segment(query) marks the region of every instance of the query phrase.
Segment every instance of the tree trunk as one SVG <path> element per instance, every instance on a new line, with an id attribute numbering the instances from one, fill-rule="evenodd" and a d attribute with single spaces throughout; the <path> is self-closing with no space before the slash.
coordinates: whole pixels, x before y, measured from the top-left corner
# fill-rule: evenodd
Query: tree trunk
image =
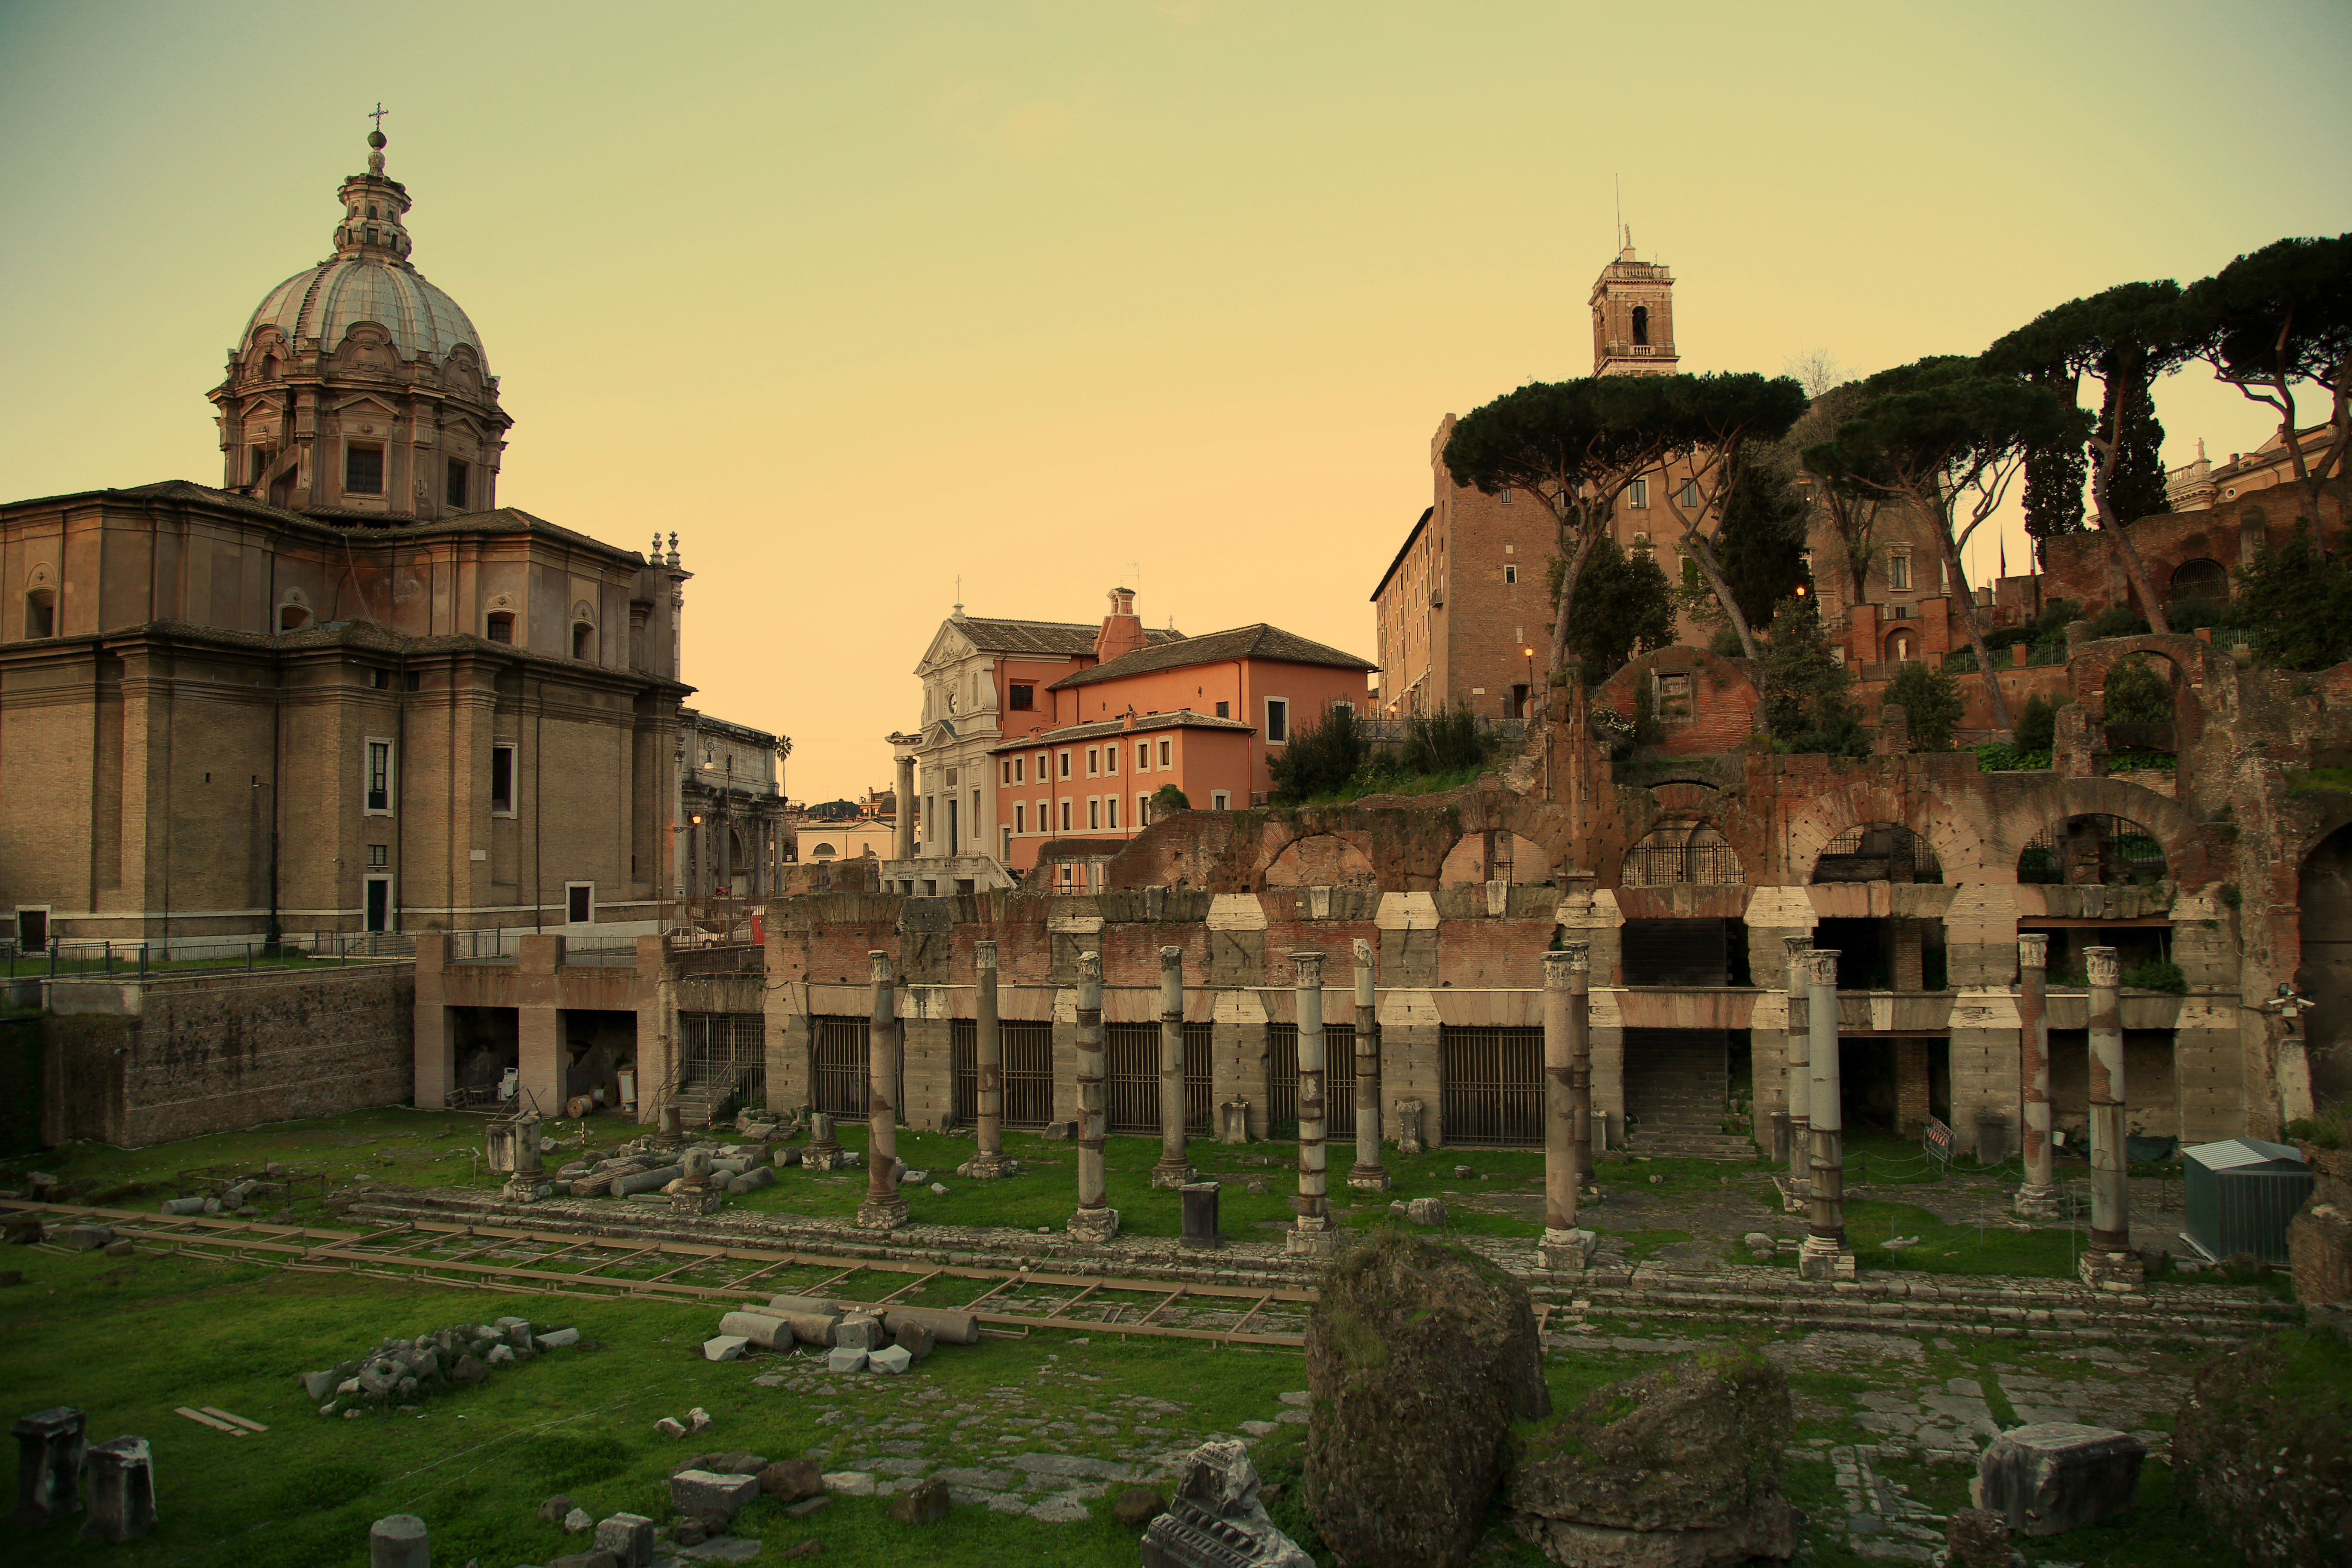
<path id="1" fill-rule="evenodd" d="M 1549 688 L 1554 679 L 1565 668 L 1568 632 L 1578 582 L 1598 538 L 1597 531 L 1586 524 L 1582 507 L 1575 507 L 1576 522 L 1559 518 L 1562 545 L 1566 546 L 1569 529 L 1573 525 L 1580 539 L 1562 573 L 1559 595 L 1555 608 L 1556 616 L 1547 658 L 1547 694 L 1544 700 L 1545 711 L 1549 711 Z"/>
<path id="2" fill-rule="evenodd" d="M 2094 437 L 2092 444 L 2096 457 L 2091 479 L 2094 500 L 2101 529 L 2108 533 L 2153 632 L 2169 634 L 2168 623 L 2143 563 L 2120 520 L 2115 516 L 2111 500 L 2111 479 L 2121 451 L 2120 421 L 2124 401 L 2121 374 L 2107 378 L 2103 415 L 2108 426 L 2105 438 Z"/>
<path id="3" fill-rule="evenodd" d="M 1691 558 L 1696 562 L 1739 637 L 1744 657 L 1752 661 L 1760 660 L 1760 655 L 1752 631 L 1715 561 L 1711 546 L 1694 528 L 1686 525 L 1684 535 Z"/>
<path id="4" fill-rule="evenodd" d="M 1985 683 L 1999 738 L 2004 743 L 2015 742 L 2014 724 L 1976 616 L 1972 595 L 1958 556 L 1948 519 L 1944 519 L 1937 535 L 1950 580 L 1955 584 L 1963 624 Z"/>

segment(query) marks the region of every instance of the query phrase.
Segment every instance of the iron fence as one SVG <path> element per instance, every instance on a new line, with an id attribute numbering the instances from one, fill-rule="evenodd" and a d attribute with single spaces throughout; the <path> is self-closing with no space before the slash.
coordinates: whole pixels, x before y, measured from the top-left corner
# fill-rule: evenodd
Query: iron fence
<path id="1" fill-rule="evenodd" d="M 1162 1131 L 1159 1105 L 1160 1025 L 1155 1023 L 1106 1025 L 1107 1090 L 1106 1131 L 1157 1135 Z M 1182 1025 L 1186 1133 L 1205 1135 L 1211 1131 L 1213 1026 L 1204 1022 Z"/>
<path id="2" fill-rule="evenodd" d="M 636 942 L 635 937 L 593 939 L 567 939 L 563 952 L 563 963 L 568 965 L 635 967 L 636 961 Z"/>
<path id="3" fill-rule="evenodd" d="M 813 1047 L 812 1108 L 838 1116 L 863 1117 L 866 1110 L 866 1057 L 868 1020 L 859 1017 L 816 1016 L 812 1017 Z"/>
<path id="4" fill-rule="evenodd" d="M 415 937 L 398 933 L 319 933 L 310 938 L 288 937 L 273 944 L 265 937 L 226 942 L 216 939 L 182 939 L 177 944 L 163 941 L 69 940 L 54 938 L 29 949 L 15 940 L 0 940 L 0 960 L 8 979 L 143 978 L 157 972 L 199 973 L 210 970 L 251 970 L 321 963 L 347 963 L 352 959 L 414 957 Z"/>
<path id="5" fill-rule="evenodd" d="M 1629 888 L 1662 887 L 1681 884 L 1731 886 L 1743 884 L 1744 875 L 1735 848 L 1726 842 L 1700 842 L 1674 844 L 1639 844 L 1626 853 L 1620 884 Z"/>
<path id="6" fill-rule="evenodd" d="M 1053 1063 L 1052 1026 L 1049 1023 L 1038 1021 L 1001 1021 L 999 1027 L 1003 1062 L 1000 1076 L 1003 1092 L 1003 1126 L 1018 1129 L 1041 1128 L 1052 1120 Z M 978 1090 L 976 1023 L 969 1019 L 955 1019 L 950 1027 L 951 1117 L 960 1125 L 977 1122 Z"/>
<path id="7" fill-rule="evenodd" d="M 1500 1146 L 1535 1146 L 1543 1142 L 1542 1030 L 1538 1027 L 1441 1026 L 1441 1064 L 1440 1125 L 1446 1144 Z"/>
<path id="8" fill-rule="evenodd" d="M 679 1024 L 682 1087 L 700 1082 L 711 1085 L 710 1110 L 715 1119 L 725 1099 L 733 1098 L 744 1104 L 765 1103 L 765 1019 L 760 1014 L 719 1014 L 681 1011 Z"/>
<path id="9" fill-rule="evenodd" d="M 1352 1023 L 1326 1023 L 1324 1029 L 1326 1068 L 1326 1136 L 1334 1139 L 1353 1138 L 1355 1131 L 1354 1073 L 1355 1030 Z M 1270 1023 L 1265 1026 L 1268 1053 L 1267 1115 L 1269 1127 L 1294 1124 L 1298 1121 L 1298 1066 L 1297 1025 Z"/>

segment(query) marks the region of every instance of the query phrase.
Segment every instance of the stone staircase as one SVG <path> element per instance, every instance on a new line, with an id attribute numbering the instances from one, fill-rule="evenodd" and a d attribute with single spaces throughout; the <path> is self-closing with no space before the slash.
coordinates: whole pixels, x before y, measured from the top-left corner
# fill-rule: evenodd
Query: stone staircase
<path id="1" fill-rule="evenodd" d="M 1627 1030 L 1624 1048 L 1626 1108 L 1633 1126 L 1628 1147 L 1638 1155 L 1729 1160 L 1749 1160 L 1755 1153 L 1748 1137 L 1724 1133 L 1722 1127 L 1728 1094 L 1727 1042 L 1720 1030 Z"/>
<path id="2" fill-rule="evenodd" d="M 685 1129 L 703 1129 L 712 1125 L 714 1114 L 733 1094 L 732 1087 L 716 1083 L 707 1079 L 695 1079 L 682 1086 L 671 1101 L 678 1110 L 681 1127 Z"/>
<path id="3" fill-rule="evenodd" d="M 1637 1128 L 1626 1144 L 1629 1152 L 1639 1158 L 1688 1158 L 1706 1160 L 1748 1162 L 1758 1158 L 1759 1151 L 1748 1136 L 1679 1128 L 1654 1131 L 1646 1126 Z"/>

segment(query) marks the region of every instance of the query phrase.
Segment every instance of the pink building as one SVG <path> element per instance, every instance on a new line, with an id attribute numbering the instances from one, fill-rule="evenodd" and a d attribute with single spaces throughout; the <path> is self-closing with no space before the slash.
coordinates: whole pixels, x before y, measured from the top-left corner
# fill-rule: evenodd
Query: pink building
<path id="1" fill-rule="evenodd" d="M 1036 693 L 1034 710 L 1004 714 L 1003 737 L 993 751 L 999 858 L 1016 876 L 1035 865 L 1041 846 L 1050 838 L 1129 838 L 1150 824 L 1151 797 L 1163 786 L 1175 784 L 1194 810 L 1246 809 L 1273 787 L 1269 763 L 1297 729 L 1314 722 L 1333 704 L 1364 705 L 1370 662 L 1265 624 L 1148 645 L 1129 592 L 1118 590 L 1097 641 L 1103 661 L 1064 676 Z"/>

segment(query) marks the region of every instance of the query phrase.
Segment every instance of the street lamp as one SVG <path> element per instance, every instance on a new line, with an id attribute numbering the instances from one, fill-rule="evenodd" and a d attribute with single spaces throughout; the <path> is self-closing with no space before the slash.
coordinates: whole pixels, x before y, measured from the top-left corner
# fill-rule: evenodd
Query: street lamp
<path id="1" fill-rule="evenodd" d="M 1532 674 L 1532 646 L 1523 646 L 1523 654 L 1527 661 L 1528 679 L 1521 705 L 1522 710 L 1519 716 L 1523 721 L 1529 719 L 1530 715 L 1528 710 L 1533 696 L 1534 685 Z"/>

